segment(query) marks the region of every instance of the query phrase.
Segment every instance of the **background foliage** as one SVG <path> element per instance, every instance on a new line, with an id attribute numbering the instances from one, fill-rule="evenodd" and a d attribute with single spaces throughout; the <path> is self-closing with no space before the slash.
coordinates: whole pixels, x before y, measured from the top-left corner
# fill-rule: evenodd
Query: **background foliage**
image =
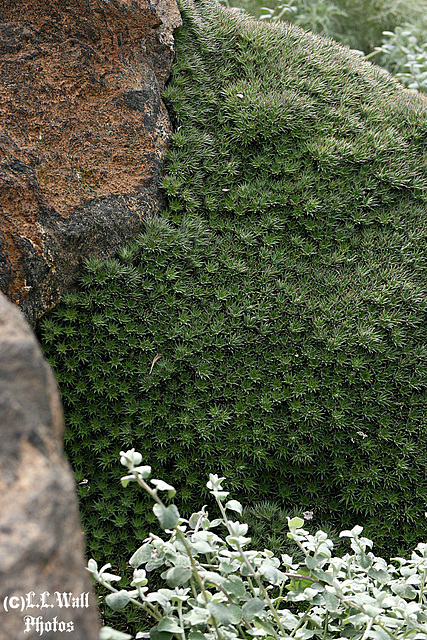
<path id="1" fill-rule="evenodd" d="M 152 527 L 155 516 L 132 490 L 123 498 L 114 463 L 122 448 L 136 446 L 180 491 L 184 515 L 209 499 L 203 482 L 208 468 L 226 476 L 234 495 L 252 504 L 268 500 L 294 512 L 313 511 L 313 526 L 322 520 L 339 529 L 362 522 L 382 555 L 409 550 L 426 537 L 426 329 L 426 159 L 427 107 L 423 99 L 404 90 L 393 78 L 350 51 L 292 25 L 257 23 L 208 1 L 196 5 L 182 2 L 184 26 L 177 34 L 174 71 L 165 95 L 175 126 L 163 187 L 170 202 L 163 218 L 147 222 L 146 231 L 134 245 L 119 250 L 115 260 L 89 260 L 80 292 L 72 293 L 44 324 L 42 340 L 61 387 L 67 419 L 66 448 L 77 477 L 90 554 L 95 558 L 125 558 Z"/>
<path id="2" fill-rule="evenodd" d="M 279 0 L 221 0 L 223 5 L 239 10 L 244 10 L 262 20 L 284 20 L 289 21 L 315 33 L 332 38 L 337 41 L 370 57 L 374 54 L 376 63 L 398 77 L 405 85 L 412 89 L 427 92 L 427 75 L 426 58 L 427 36 L 427 2 L 423 0 L 290 0 L 286 3 Z"/>

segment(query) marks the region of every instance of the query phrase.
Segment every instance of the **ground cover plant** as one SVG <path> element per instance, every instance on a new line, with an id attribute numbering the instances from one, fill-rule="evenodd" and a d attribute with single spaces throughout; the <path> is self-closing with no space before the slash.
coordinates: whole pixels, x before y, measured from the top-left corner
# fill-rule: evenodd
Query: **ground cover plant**
<path id="1" fill-rule="evenodd" d="M 242 503 L 228 498 L 229 494 L 222 485 L 225 479 L 211 474 L 207 486 L 216 500 L 220 518 L 211 520 L 205 506 L 188 519 L 182 519 L 175 504 L 166 506 L 161 497 L 166 491 L 171 497 L 176 493 L 173 486 L 158 479 L 149 479 L 152 467 L 142 464 L 142 455 L 133 449 L 121 453 L 121 462 L 128 470 L 122 480 L 123 487 L 136 481 L 154 501 L 153 511 L 162 529 L 171 536 L 167 539 L 151 534 L 130 558 L 129 564 L 134 569 L 130 588 L 117 588 L 122 577 L 109 573 L 110 563 L 100 568 L 94 559 L 89 560 L 88 569 L 95 580 L 109 591 L 105 600 L 114 612 L 133 605 L 149 615 L 154 623 L 149 631 L 139 631 L 135 637 L 153 640 L 226 640 L 265 637 L 273 640 L 323 638 L 321 639 L 384 640 L 424 639 L 427 634 L 427 600 L 424 593 L 427 575 L 427 544 L 419 543 L 409 559 L 395 558 L 392 565 L 371 553 L 372 541 L 361 536 L 363 529 L 360 525 L 339 535 L 350 542 L 352 552 L 340 557 L 333 557 L 334 544 L 322 530 L 313 535 L 303 528 L 304 519 L 288 518 L 288 535 L 300 551 L 300 562 L 285 553 L 279 559 L 269 550 L 249 550 L 248 524 L 230 518 L 242 513 Z M 132 635 L 105 627 L 100 634 L 100 640 L 130 640 Z M 148 586 L 153 574 L 160 573 L 167 587 L 154 590 Z"/>
<path id="2" fill-rule="evenodd" d="M 382 556 L 407 552 L 426 537 L 427 478 L 426 391 L 426 159 L 427 111 L 424 99 L 405 90 L 396 80 L 350 51 L 292 25 L 259 23 L 225 10 L 210 0 L 199 4 L 181 3 L 184 25 L 176 35 L 176 62 L 165 95 L 175 126 L 163 186 L 169 202 L 163 217 L 147 221 L 146 232 L 131 246 L 118 250 L 116 260 L 90 259 L 80 291 L 68 295 L 44 326 L 42 341 L 60 382 L 67 422 L 66 448 L 79 483 L 80 502 L 91 557 L 125 559 L 137 538 L 144 539 L 156 519 L 134 490 L 121 496 L 114 460 L 125 446 L 136 446 L 180 491 L 183 515 L 190 515 L 210 493 L 201 489 L 208 468 L 226 476 L 233 494 L 250 506 L 266 499 L 298 513 L 313 511 L 313 524 L 322 521 L 339 530 L 362 523 Z"/>

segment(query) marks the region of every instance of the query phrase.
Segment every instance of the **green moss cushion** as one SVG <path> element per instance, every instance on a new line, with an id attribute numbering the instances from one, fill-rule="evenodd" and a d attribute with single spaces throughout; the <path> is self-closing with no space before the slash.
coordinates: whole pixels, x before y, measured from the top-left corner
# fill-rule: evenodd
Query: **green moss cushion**
<path id="1" fill-rule="evenodd" d="M 61 384 L 68 424 L 67 449 L 80 485 L 81 503 L 92 555 L 98 559 L 124 559 L 135 547 L 134 534 L 143 538 L 155 519 L 136 490 L 119 488 L 118 451 L 132 446 L 144 453 L 155 474 L 173 481 L 188 512 L 199 506 L 209 471 L 225 476 L 233 496 L 251 503 L 270 499 L 285 508 L 313 511 L 315 520 L 325 520 L 340 528 L 362 523 L 380 555 L 410 549 L 427 536 L 426 317 L 427 101 L 404 90 L 392 77 L 335 43 L 288 25 L 256 23 L 209 0 L 199 3 L 181 2 L 184 26 L 177 34 L 175 66 L 165 97 L 176 126 L 163 184 L 170 205 L 163 218 L 152 220 L 137 243 L 118 252 L 116 261 L 90 260 L 80 293 L 70 294 L 44 326 L 44 344 Z"/>

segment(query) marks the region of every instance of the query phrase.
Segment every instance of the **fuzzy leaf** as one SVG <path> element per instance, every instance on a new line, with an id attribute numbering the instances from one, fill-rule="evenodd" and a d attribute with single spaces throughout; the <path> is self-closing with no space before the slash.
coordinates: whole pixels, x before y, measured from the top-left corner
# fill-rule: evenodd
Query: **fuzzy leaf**
<path id="1" fill-rule="evenodd" d="M 157 490 L 162 491 L 167 491 L 168 496 L 169 498 L 173 498 L 176 494 L 176 492 L 175 488 L 162 480 L 155 479 L 151 479 L 151 481 L 150 482 L 156 486 Z"/>
<path id="2" fill-rule="evenodd" d="M 322 565 L 325 561 L 325 556 L 321 556 L 317 555 L 315 556 L 307 556 L 305 559 L 305 563 L 308 568 L 312 570 L 317 568 Z"/>
<path id="3" fill-rule="evenodd" d="M 130 599 L 130 596 L 128 592 L 123 590 L 117 592 L 108 594 L 105 599 L 105 600 L 109 607 L 115 611 L 118 611 L 124 608 L 128 603 Z"/>
<path id="4" fill-rule="evenodd" d="M 190 611 L 183 616 L 184 621 L 188 623 L 192 626 L 197 626 L 197 625 L 206 623 L 210 615 L 209 611 L 205 608 L 199 607 L 193 607 Z"/>
<path id="5" fill-rule="evenodd" d="M 226 508 L 237 512 L 240 514 L 242 514 L 242 507 L 241 503 L 236 500 L 229 500 L 226 504 L 225 506 Z"/>
<path id="6" fill-rule="evenodd" d="M 376 625 L 374 625 L 374 626 L 371 630 L 370 634 L 370 638 L 373 638 L 373 640 L 390 640 L 390 635 L 384 630 L 380 627 Z"/>
<path id="7" fill-rule="evenodd" d="M 193 541 L 192 540 L 191 546 L 197 553 L 208 554 L 206 553 L 211 553 L 215 552 L 215 548 L 210 545 L 207 541 L 201 539 L 197 539 Z"/>
<path id="8" fill-rule="evenodd" d="M 192 574 L 192 570 L 190 568 L 182 566 L 176 566 L 171 568 L 167 571 L 165 576 L 167 584 L 170 588 L 174 588 L 182 585 L 186 583 L 190 578 Z"/>
<path id="9" fill-rule="evenodd" d="M 155 504 L 153 507 L 153 511 L 160 523 L 160 525 L 164 530 L 169 529 L 173 529 L 178 523 L 180 516 L 177 508 L 174 504 L 167 507 L 165 507 L 159 504 Z"/>
<path id="10" fill-rule="evenodd" d="M 134 475 L 130 475 L 126 476 L 123 476 L 121 479 L 121 484 L 125 489 L 129 484 L 131 482 L 136 481 L 136 479 Z"/>
<path id="11" fill-rule="evenodd" d="M 304 524 L 304 520 L 298 517 L 295 517 L 291 519 L 288 518 L 288 526 L 290 530 L 298 529 L 302 528 Z"/>
<path id="12" fill-rule="evenodd" d="M 150 476 L 151 472 L 151 467 L 147 465 L 143 466 L 133 467 L 133 471 L 138 473 L 143 479 L 147 479 Z"/>
<path id="13" fill-rule="evenodd" d="M 146 543 L 137 549 L 130 559 L 129 562 L 130 566 L 136 569 L 142 564 L 146 563 L 151 557 L 152 553 L 152 549 L 150 544 Z"/>
<path id="14" fill-rule="evenodd" d="M 227 591 L 228 594 L 238 596 L 236 597 L 241 597 L 245 596 L 246 592 L 245 585 L 242 579 L 237 576 L 232 575 L 222 583 L 223 588 Z"/>
<path id="15" fill-rule="evenodd" d="M 224 574 L 228 574 L 232 573 L 236 571 L 236 566 L 232 564 L 225 562 L 221 562 L 219 566 L 220 571 Z"/>
<path id="16" fill-rule="evenodd" d="M 251 620 L 262 611 L 265 607 L 265 602 L 257 597 L 253 598 L 245 603 L 242 608 L 243 614 L 248 620 Z"/>
<path id="17" fill-rule="evenodd" d="M 168 632 L 173 634 L 178 633 L 182 633 L 183 629 L 179 625 L 179 621 L 175 618 L 170 617 L 166 617 L 161 620 L 157 626 L 157 630 L 160 632 Z"/>
<path id="18" fill-rule="evenodd" d="M 150 640 L 170 640 L 173 636 L 173 634 L 165 631 L 161 632 L 158 630 L 157 626 L 155 626 L 150 629 L 149 636 L 150 634 Z"/>
<path id="19" fill-rule="evenodd" d="M 276 584 L 278 580 L 279 574 L 276 568 L 272 564 L 267 561 L 262 564 L 259 569 L 259 573 L 267 580 L 272 584 Z"/>
<path id="20" fill-rule="evenodd" d="M 351 530 L 345 530 L 340 532 L 339 536 L 342 537 L 351 537 L 351 538 L 359 536 L 362 531 L 363 531 L 363 527 L 357 525 Z"/>
<path id="21" fill-rule="evenodd" d="M 189 640 L 207 640 L 205 634 L 200 631 L 190 631 L 190 633 L 188 635 Z"/>
<path id="22" fill-rule="evenodd" d="M 370 568 L 368 572 L 369 577 L 383 584 L 387 584 L 390 580 L 390 575 L 384 570 L 378 570 L 371 568 Z"/>
<path id="23" fill-rule="evenodd" d="M 104 572 L 102 573 L 102 577 L 105 581 L 109 582 L 114 581 L 119 581 L 121 580 L 121 576 L 119 576 L 112 574 Z"/>
<path id="24" fill-rule="evenodd" d="M 188 636 L 189 640 L 207 640 L 206 636 L 201 632 L 196 630 L 192 631 L 188 634 Z"/>
<path id="25" fill-rule="evenodd" d="M 243 615 L 242 608 L 236 604 L 232 604 L 227 606 L 228 610 L 231 615 L 231 624 L 235 625 L 240 623 L 242 619 Z"/>
<path id="26" fill-rule="evenodd" d="M 394 593 L 399 596 L 406 599 L 414 599 L 417 595 L 417 591 L 409 584 L 395 583 L 391 584 L 391 588 Z"/>
<path id="27" fill-rule="evenodd" d="M 276 634 L 275 635 L 275 630 L 271 624 L 265 620 L 262 619 L 258 617 L 255 617 L 253 623 L 256 627 L 264 630 L 274 637 Z"/>
<path id="28" fill-rule="evenodd" d="M 336 611 L 339 605 L 339 600 L 336 596 L 332 594 L 327 591 L 322 592 L 322 596 L 324 600 L 326 609 L 329 611 Z"/>
<path id="29" fill-rule="evenodd" d="M 226 626 L 232 624 L 233 617 L 232 613 L 227 606 L 220 604 L 215 604 L 211 602 L 207 603 L 207 608 L 211 614 L 213 616 L 222 624 Z"/>

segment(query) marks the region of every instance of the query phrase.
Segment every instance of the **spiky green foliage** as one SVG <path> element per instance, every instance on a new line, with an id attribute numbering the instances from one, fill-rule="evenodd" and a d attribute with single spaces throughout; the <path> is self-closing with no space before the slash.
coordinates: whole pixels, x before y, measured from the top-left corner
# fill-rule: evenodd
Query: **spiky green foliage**
<path id="1" fill-rule="evenodd" d="M 93 558 L 122 557 L 134 548 L 134 533 L 141 539 L 155 519 L 132 493 L 122 498 L 114 464 L 120 450 L 132 445 L 146 454 L 161 475 L 173 478 L 189 514 L 199 503 L 206 469 L 215 468 L 227 478 L 234 495 L 252 503 L 271 499 L 289 509 L 313 510 L 314 516 L 340 529 L 362 522 L 383 555 L 409 548 L 427 536 L 425 513 L 427 500 L 426 359 L 426 167 L 427 103 L 409 93 L 385 73 L 338 45 L 289 25 L 255 23 L 208 0 L 196 6 L 183 1 L 184 27 L 177 33 L 175 66 L 165 95 L 176 125 L 163 185 L 170 202 L 164 219 L 152 220 L 138 242 L 119 252 L 116 261 L 89 260 L 82 293 L 70 295 L 44 326 L 44 343 L 61 385 L 67 417 L 67 450 L 80 484 L 82 509 Z"/>

